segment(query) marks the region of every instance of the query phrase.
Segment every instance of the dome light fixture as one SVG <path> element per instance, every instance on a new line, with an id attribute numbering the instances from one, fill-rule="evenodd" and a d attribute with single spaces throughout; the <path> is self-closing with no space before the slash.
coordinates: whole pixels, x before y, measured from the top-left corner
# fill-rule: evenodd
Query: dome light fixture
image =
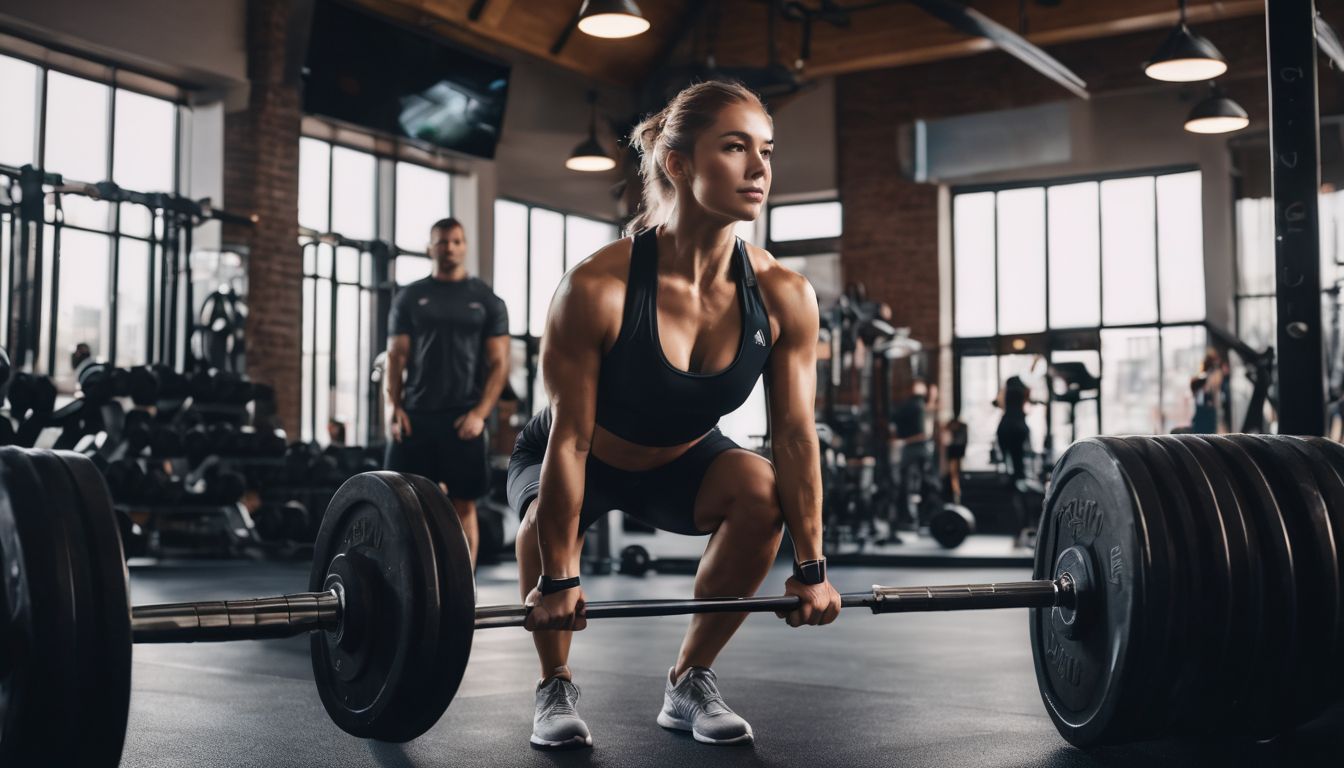
<path id="1" fill-rule="evenodd" d="M 1209 96 L 1196 104 L 1189 114 L 1184 125 L 1186 131 L 1202 134 L 1219 134 L 1233 132 L 1246 128 L 1249 124 L 1249 117 L 1244 108 L 1226 95 L 1215 85 L 1211 84 L 1211 92 Z"/>
<path id="2" fill-rule="evenodd" d="M 1186 0 L 1180 0 L 1180 21 L 1144 68 L 1146 74 L 1153 79 L 1170 82 L 1189 82 L 1213 79 L 1225 73 L 1229 66 L 1212 42 L 1190 30 L 1186 23 Z"/>
<path id="3" fill-rule="evenodd" d="M 611 170 L 616 164 L 615 159 L 609 155 L 597 140 L 595 126 L 596 91 L 588 91 L 588 98 L 590 109 L 590 123 L 588 137 L 574 148 L 565 164 L 567 169 L 583 172 L 598 172 Z"/>
<path id="4" fill-rule="evenodd" d="M 613 39 L 633 37 L 643 33 L 649 29 L 651 24 L 643 15 L 634 0 L 586 0 L 581 8 L 577 25 L 582 32 L 594 37 Z"/>

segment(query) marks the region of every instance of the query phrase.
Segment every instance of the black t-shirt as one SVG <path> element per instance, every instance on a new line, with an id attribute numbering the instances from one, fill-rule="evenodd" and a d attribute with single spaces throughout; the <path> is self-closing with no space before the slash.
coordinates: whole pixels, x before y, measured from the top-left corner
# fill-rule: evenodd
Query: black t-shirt
<path id="1" fill-rule="evenodd" d="M 474 277 L 452 282 L 427 277 L 405 286 L 395 295 L 389 317 L 389 335 L 410 335 L 410 350 L 402 405 L 406 410 L 447 411 L 468 409 L 478 404 L 483 386 L 485 367 L 482 363 L 486 339 L 508 334 L 507 307 L 483 280 Z"/>
<path id="2" fill-rule="evenodd" d="M 897 438 L 908 438 L 925 432 L 926 400 L 925 396 L 912 396 L 901 403 L 894 413 L 892 419 L 894 423 Z"/>

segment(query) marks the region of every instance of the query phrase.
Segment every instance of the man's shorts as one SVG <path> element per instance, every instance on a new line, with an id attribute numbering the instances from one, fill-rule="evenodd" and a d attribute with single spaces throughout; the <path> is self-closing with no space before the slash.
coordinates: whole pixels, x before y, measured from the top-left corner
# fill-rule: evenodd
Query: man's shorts
<path id="1" fill-rule="evenodd" d="M 589 455 L 586 468 L 584 493 L 579 525 L 581 534 L 595 521 L 612 510 L 618 509 L 655 528 L 685 535 L 706 535 L 712 532 L 697 529 L 694 522 L 694 503 L 705 474 L 717 455 L 740 446 L 715 428 L 685 453 L 667 464 L 649 470 L 634 472 L 614 468 Z M 521 516 L 539 493 L 542 463 L 550 433 L 552 418 L 549 407 L 535 416 L 518 435 L 509 465 L 507 493 L 510 506 Z"/>
<path id="2" fill-rule="evenodd" d="M 385 467 L 392 471 L 421 475 L 435 482 L 442 482 L 447 488 L 449 498 L 473 500 L 485 495 L 489 488 L 489 475 L 486 430 L 472 440 L 461 440 L 453 423 L 467 411 L 407 411 L 412 433 L 399 442 L 389 439 L 385 459 Z"/>

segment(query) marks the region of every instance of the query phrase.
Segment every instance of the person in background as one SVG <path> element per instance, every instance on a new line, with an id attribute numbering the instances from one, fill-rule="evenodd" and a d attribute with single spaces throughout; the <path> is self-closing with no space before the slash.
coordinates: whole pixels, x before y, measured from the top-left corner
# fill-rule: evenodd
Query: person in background
<path id="1" fill-rule="evenodd" d="M 1030 433 L 1026 420 L 1027 407 L 1030 400 L 1030 389 L 1019 376 L 1013 375 L 1007 379 L 995 399 L 994 404 L 1003 411 L 996 433 L 997 441 L 1004 458 L 1008 472 L 1015 481 L 1025 479 L 1026 475 L 1025 461 Z"/>
<path id="2" fill-rule="evenodd" d="M 472 562 L 476 563 L 479 537 L 475 501 L 489 490 L 489 472 L 485 420 L 494 408 L 508 378 L 509 349 L 508 320 L 505 304 L 484 281 L 469 275 L 466 268 L 466 233 L 460 221 L 448 217 L 431 226 L 428 254 L 433 261 L 432 275 L 402 287 L 394 297 L 390 314 L 385 386 L 389 434 L 385 463 L 388 470 L 421 475 L 440 484 L 460 518 L 470 546 Z"/>
<path id="3" fill-rule="evenodd" d="M 898 519 L 892 521 L 891 538 L 895 539 L 900 517 L 910 516 L 917 527 L 924 522 L 917 511 L 910 511 L 911 496 L 922 493 L 931 456 L 927 416 L 931 403 L 931 386 L 922 379 L 916 379 L 911 383 L 910 394 L 894 410 L 892 417 L 895 438 L 900 442 L 900 456 L 898 464 L 899 490 L 897 497 L 896 514 Z"/>
<path id="4" fill-rule="evenodd" d="M 961 504 L 961 470 L 968 440 L 968 425 L 960 419 L 959 413 L 955 413 L 949 421 L 943 427 L 945 451 L 945 462 L 944 467 L 948 480 L 948 487 L 952 503 Z"/>

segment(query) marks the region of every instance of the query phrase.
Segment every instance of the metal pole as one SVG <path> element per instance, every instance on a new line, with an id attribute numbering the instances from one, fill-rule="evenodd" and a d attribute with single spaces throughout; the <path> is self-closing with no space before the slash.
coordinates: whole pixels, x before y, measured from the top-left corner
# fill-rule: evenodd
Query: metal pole
<path id="1" fill-rule="evenodd" d="M 137 606 L 132 609 L 133 640 L 138 643 L 208 642 L 289 637 L 315 630 L 337 631 L 346 609 L 339 590 L 246 600 Z M 1076 592 L 1072 578 L 1065 574 L 1055 581 L 1043 580 L 989 584 L 896 587 L 874 586 L 870 592 L 842 594 L 842 607 L 868 607 L 874 614 L 885 613 L 1020 608 L 1076 607 Z M 683 615 L 688 614 L 789 611 L 797 607 L 799 598 L 792 596 L 615 601 L 587 603 L 584 616 L 589 619 Z M 478 606 L 475 611 L 475 629 L 523 626 L 529 607 L 522 605 Z"/>
<path id="2" fill-rule="evenodd" d="M 1271 112 L 1270 119 L 1271 171 L 1274 204 L 1277 287 L 1277 326 L 1280 433 L 1324 436 L 1326 392 L 1321 312 L 1319 218 L 1319 109 L 1317 93 L 1314 0 L 1266 0 L 1267 64 Z"/>

